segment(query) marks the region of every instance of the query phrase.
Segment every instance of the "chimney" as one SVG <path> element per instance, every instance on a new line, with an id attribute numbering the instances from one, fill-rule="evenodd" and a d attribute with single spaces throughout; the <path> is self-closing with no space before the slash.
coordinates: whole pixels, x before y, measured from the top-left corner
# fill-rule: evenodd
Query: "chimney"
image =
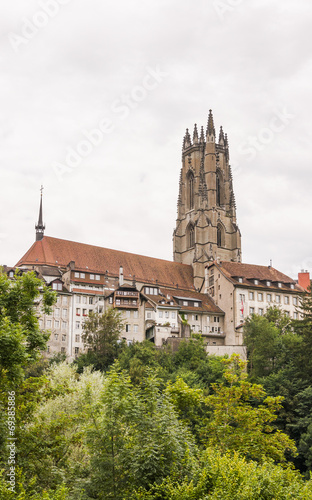
<path id="1" fill-rule="evenodd" d="M 310 285 L 310 275 L 308 271 L 306 270 L 300 270 L 302 271 L 298 273 L 298 284 L 306 290 L 307 290 Z"/>
<path id="2" fill-rule="evenodd" d="M 119 286 L 122 286 L 124 283 L 123 268 L 124 267 L 120 266 L 119 273 Z"/>

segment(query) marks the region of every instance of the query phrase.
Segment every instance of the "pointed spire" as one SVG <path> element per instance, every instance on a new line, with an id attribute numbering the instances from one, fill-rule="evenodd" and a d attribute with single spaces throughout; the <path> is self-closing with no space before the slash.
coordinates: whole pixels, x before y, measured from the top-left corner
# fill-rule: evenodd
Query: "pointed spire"
<path id="1" fill-rule="evenodd" d="M 200 142 L 202 145 L 205 141 L 204 130 L 204 128 L 205 127 L 201 126 Z"/>
<path id="2" fill-rule="evenodd" d="M 191 138 L 189 133 L 189 129 L 187 127 L 184 139 L 184 149 L 185 149 L 191 146 Z"/>
<path id="3" fill-rule="evenodd" d="M 42 203 L 43 187 L 42 185 L 40 190 L 41 192 L 40 203 L 39 214 L 38 223 L 35 227 L 36 231 L 36 241 L 38 241 L 43 240 L 45 227 L 43 223 L 43 216 Z"/>
<path id="4" fill-rule="evenodd" d="M 198 135 L 197 124 L 194 125 L 193 138 L 193 144 L 198 144 L 199 140 L 198 142 Z"/>
<path id="5" fill-rule="evenodd" d="M 212 134 L 215 138 L 215 131 L 213 118 L 212 111 L 210 108 L 209 112 L 208 121 L 207 125 L 206 136 L 211 136 Z"/>
<path id="6" fill-rule="evenodd" d="M 224 146 L 224 135 L 222 126 L 220 127 L 219 140 L 219 145 Z"/>

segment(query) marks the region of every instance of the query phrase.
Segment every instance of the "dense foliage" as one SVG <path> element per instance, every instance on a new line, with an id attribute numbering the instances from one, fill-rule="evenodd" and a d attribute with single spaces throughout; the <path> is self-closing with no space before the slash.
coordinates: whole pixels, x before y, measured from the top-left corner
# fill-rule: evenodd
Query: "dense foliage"
<path id="1" fill-rule="evenodd" d="M 7 408 L 9 383 L 14 384 L 16 408 L 16 492 L 10 491 L 8 480 L 8 436 L 5 420 L 1 419 L 0 499 L 88 500 L 95 499 L 135 500 L 280 499 L 312 499 L 312 480 L 307 478 L 312 466 L 312 393 L 309 359 L 305 358 L 311 341 L 310 296 L 305 297 L 302 302 L 307 314 L 303 321 L 292 323 L 280 310 L 272 309 L 263 317 L 253 316 L 247 321 L 245 332 L 249 361 L 249 367 L 236 356 L 225 359 L 207 355 L 201 337 L 181 342 L 177 352 L 156 348 L 151 342 L 135 343 L 128 346 L 118 340 L 121 324 L 120 316 L 111 308 L 103 316 L 93 315 L 86 321 L 84 341 L 90 352 L 71 364 L 57 355 L 51 363 L 38 361 L 38 352 L 47 336 L 40 339 L 36 316 L 36 303 L 40 293 L 46 296 L 44 308 L 53 303 L 53 293 L 43 290 L 34 275 L 24 275 L 8 285 L 5 276 L 2 281 L 0 339 L 7 338 L 9 321 L 11 345 L 24 354 L 13 359 L 15 364 L 11 369 L 2 362 L 2 406 Z M 15 289 L 15 309 L 8 308 L 10 290 Z M 27 282 L 31 291 L 30 299 L 26 292 Z M 301 364 L 307 362 L 307 371 Z"/>

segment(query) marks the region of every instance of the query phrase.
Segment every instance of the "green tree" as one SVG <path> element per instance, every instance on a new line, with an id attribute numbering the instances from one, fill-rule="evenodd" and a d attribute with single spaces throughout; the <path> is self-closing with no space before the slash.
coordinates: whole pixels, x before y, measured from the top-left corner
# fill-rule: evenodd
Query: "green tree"
<path id="1" fill-rule="evenodd" d="M 294 360 L 300 343 L 300 338 L 293 333 L 291 320 L 282 310 L 276 307 L 268 308 L 265 316 L 253 315 L 247 319 L 244 328 L 244 342 L 247 347 L 247 353 L 249 362 L 248 367 L 248 371 L 251 379 L 256 381 L 261 377 L 267 376 L 271 373 L 276 372 Z"/>
<path id="2" fill-rule="evenodd" d="M 40 330 L 39 325 L 38 317 L 42 312 L 48 314 L 52 306 L 56 300 L 56 294 L 44 285 L 42 281 L 36 277 L 35 273 L 30 272 L 19 275 L 18 273 L 11 281 L 4 272 L 0 274 L 0 372 L 2 383 L 6 380 L 11 381 L 16 381 L 20 379 L 24 372 L 24 368 L 38 359 L 42 351 L 46 349 L 46 343 L 49 337 L 49 333 L 44 333 Z"/>
<path id="3" fill-rule="evenodd" d="M 301 343 L 298 351 L 297 366 L 298 371 L 303 379 L 307 380 L 309 384 L 311 384 L 312 378 L 312 300 L 311 287 L 309 287 L 308 291 L 300 297 L 298 310 L 301 314 L 302 318 L 293 322 L 294 331 L 298 334 L 302 342 Z"/>
<path id="4" fill-rule="evenodd" d="M 90 312 L 90 316 L 85 320 L 83 327 L 84 332 L 82 338 L 84 345 L 87 350 L 87 354 L 82 354 L 78 360 L 78 365 L 81 372 L 82 366 L 92 364 L 94 368 L 104 371 L 112 364 L 117 356 L 120 349 L 120 336 L 123 326 L 123 321 L 120 313 L 117 309 L 109 308 L 103 315 L 96 312 Z"/>
<path id="5" fill-rule="evenodd" d="M 117 365 L 108 374 L 104 388 L 102 399 L 102 406 L 94 416 L 87 436 L 91 454 L 91 476 L 85 487 L 88 494 L 91 498 L 104 499 L 118 499 L 129 498 L 130 494 L 133 489 L 141 486 L 147 488 L 151 484 L 161 481 L 172 473 L 176 473 L 181 477 L 190 474 L 192 467 L 192 459 L 194 452 L 194 444 L 192 436 L 188 430 L 178 419 L 174 408 L 166 396 L 162 395 L 158 387 L 159 383 L 150 372 L 140 386 L 134 386 L 129 376 L 119 370 Z"/>
<path id="6" fill-rule="evenodd" d="M 247 374 L 245 370 L 246 363 L 240 360 L 236 354 L 229 359 L 224 361 L 228 368 L 224 373 L 225 383 L 219 384 L 213 384 L 214 394 L 207 397 L 206 401 L 212 410 L 212 416 L 207 421 L 203 439 L 209 446 L 215 446 L 223 452 L 230 450 L 235 450 L 246 457 L 260 461 L 267 459 L 272 459 L 278 462 L 285 462 L 285 453 L 296 453 L 295 443 L 285 434 L 271 424 L 278 418 L 276 414 L 281 408 L 282 397 L 268 397 L 262 386 L 250 383 L 246 380 Z"/>

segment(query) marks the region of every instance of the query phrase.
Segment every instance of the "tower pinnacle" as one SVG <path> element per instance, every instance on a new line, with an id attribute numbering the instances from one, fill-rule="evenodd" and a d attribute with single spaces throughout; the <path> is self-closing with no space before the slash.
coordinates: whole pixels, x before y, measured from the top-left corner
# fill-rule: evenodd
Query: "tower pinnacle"
<path id="1" fill-rule="evenodd" d="M 210 108 L 209 113 L 207 127 L 206 133 L 207 137 L 209 134 L 209 136 L 213 135 L 215 137 L 216 134 L 215 133 L 214 121 L 213 118 L 212 111 Z"/>
<path id="2" fill-rule="evenodd" d="M 40 192 L 41 190 L 40 203 L 39 214 L 38 223 L 35 227 L 36 231 L 36 241 L 38 241 L 43 240 L 45 227 L 43 223 L 43 217 L 42 202 L 43 186 L 41 186 Z"/>

